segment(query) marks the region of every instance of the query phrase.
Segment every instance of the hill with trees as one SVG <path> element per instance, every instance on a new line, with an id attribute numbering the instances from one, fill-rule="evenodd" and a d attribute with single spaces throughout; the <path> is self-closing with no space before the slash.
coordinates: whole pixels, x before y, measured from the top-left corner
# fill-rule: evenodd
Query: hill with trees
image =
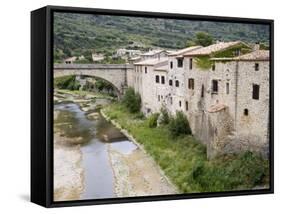
<path id="1" fill-rule="evenodd" d="M 269 39 L 269 26 L 254 24 L 229 23 L 202 21 L 179 20 L 173 19 L 163 19 L 136 17 L 113 16 L 66 13 L 54 13 L 54 58 L 56 63 L 67 57 L 72 56 L 77 56 L 84 55 L 87 61 L 91 61 L 91 53 L 103 53 L 107 57 L 115 53 L 118 48 L 136 49 L 145 51 L 155 47 L 169 49 L 180 49 L 192 44 L 194 41 L 195 35 L 199 32 L 204 32 L 211 36 L 214 40 L 228 41 L 239 40 L 249 43 L 261 42 L 268 45 Z"/>

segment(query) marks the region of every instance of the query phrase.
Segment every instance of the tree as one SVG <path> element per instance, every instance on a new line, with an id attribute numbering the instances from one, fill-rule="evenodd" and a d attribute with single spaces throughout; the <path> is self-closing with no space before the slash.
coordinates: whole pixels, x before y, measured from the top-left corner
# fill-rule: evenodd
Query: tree
<path id="1" fill-rule="evenodd" d="M 132 113 L 136 113 L 140 111 L 141 105 L 141 98 L 139 94 L 140 93 L 135 93 L 134 89 L 130 87 L 130 88 L 127 89 L 124 96 L 122 100 L 122 102 L 128 110 Z"/>
<path id="2" fill-rule="evenodd" d="M 194 42 L 196 45 L 200 45 L 204 47 L 213 44 L 213 37 L 207 33 L 205 32 L 198 32 L 197 34 L 196 32 L 196 37 L 194 41 Z"/>
<path id="3" fill-rule="evenodd" d="M 54 81 L 54 85 L 56 88 L 63 89 L 74 90 L 78 90 L 80 88 L 80 84 L 79 83 L 76 79 L 75 76 L 67 76 L 63 77 L 60 77 L 55 79 Z"/>

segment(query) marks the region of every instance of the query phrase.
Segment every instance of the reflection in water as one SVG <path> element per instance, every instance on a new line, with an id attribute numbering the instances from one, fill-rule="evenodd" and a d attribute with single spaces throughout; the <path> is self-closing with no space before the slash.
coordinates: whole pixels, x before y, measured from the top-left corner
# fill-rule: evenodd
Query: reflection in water
<path id="1" fill-rule="evenodd" d="M 115 197 L 114 190 L 114 177 L 108 154 L 108 143 L 105 142 L 105 136 L 111 144 L 112 148 L 121 153 L 128 154 L 138 147 L 130 141 L 117 129 L 100 115 L 97 120 L 88 120 L 84 112 L 82 111 L 77 104 L 71 103 L 67 104 L 61 104 L 55 105 L 55 110 L 59 110 L 60 113 L 55 121 L 55 128 L 57 125 L 66 137 L 78 137 L 82 138 L 81 150 L 82 152 L 82 165 L 84 169 L 84 191 L 80 199 L 112 198 Z"/>

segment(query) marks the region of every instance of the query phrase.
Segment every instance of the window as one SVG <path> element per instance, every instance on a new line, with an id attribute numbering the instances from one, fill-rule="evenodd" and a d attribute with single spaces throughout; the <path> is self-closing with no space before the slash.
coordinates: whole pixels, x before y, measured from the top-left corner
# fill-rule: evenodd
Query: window
<path id="1" fill-rule="evenodd" d="M 160 103 L 160 95 L 158 95 L 158 100 Z"/>
<path id="2" fill-rule="evenodd" d="M 177 67 L 183 67 L 183 60 L 184 59 L 181 58 L 177 59 Z"/>
<path id="3" fill-rule="evenodd" d="M 170 102 L 171 106 L 173 103 L 173 99 L 174 98 L 170 97 Z"/>
<path id="4" fill-rule="evenodd" d="M 189 80 L 188 78 L 188 88 L 190 89 L 194 89 L 194 79 L 190 78 Z"/>
<path id="5" fill-rule="evenodd" d="M 185 104 L 186 111 L 188 111 L 188 101 L 186 101 Z"/>
<path id="6" fill-rule="evenodd" d="M 161 76 L 161 83 L 164 84 L 165 84 L 165 76 Z"/>
<path id="7" fill-rule="evenodd" d="M 212 71 L 215 71 L 215 64 L 212 64 Z"/>
<path id="8" fill-rule="evenodd" d="M 172 86 L 173 85 L 173 81 L 171 80 L 169 80 L 169 85 Z"/>
<path id="9" fill-rule="evenodd" d="M 189 60 L 189 69 L 192 70 L 193 66 L 193 59 L 191 57 Z"/>
<path id="10" fill-rule="evenodd" d="M 174 62 L 170 61 L 170 66 L 171 70 L 173 67 L 173 63 Z"/>
<path id="11" fill-rule="evenodd" d="M 147 67 L 145 67 L 145 73 L 147 73 Z"/>
<path id="12" fill-rule="evenodd" d="M 252 98 L 258 100 L 259 100 L 259 90 L 260 86 L 256 84 L 253 84 L 253 91 Z"/>
<path id="13" fill-rule="evenodd" d="M 226 83 L 226 94 L 229 94 L 229 83 Z"/>
<path id="14" fill-rule="evenodd" d="M 248 116 L 249 112 L 248 113 L 248 109 L 244 109 L 244 116 Z"/>
<path id="15" fill-rule="evenodd" d="M 155 78 L 156 83 L 159 83 L 159 75 L 156 75 Z"/>
<path id="16" fill-rule="evenodd" d="M 202 85 L 201 88 L 201 96 L 203 99 L 204 95 L 204 85 Z"/>
<path id="17" fill-rule="evenodd" d="M 212 80 L 212 93 L 218 93 L 218 80 Z"/>
<path id="18" fill-rule="evenodd" d="M 179 101 L 179 107 L 181 107 L 181 101 Z"/>
<path id="19" fill-rule="evenodd" d="M 179 81 L 177 79 L 175 82 L 175 86 L 178 87 L 179 87 Z"/>
<path id="20" fill-rule="evenodd" d="M 259 71 L 259 63 L 255 63 L 255 71 Z"/>
<path id="21" fill-rule="evenodd" d="M 240 49 L 236 49 L 234 52 L 234 56 L 239 56 L 240 54 Z"/>

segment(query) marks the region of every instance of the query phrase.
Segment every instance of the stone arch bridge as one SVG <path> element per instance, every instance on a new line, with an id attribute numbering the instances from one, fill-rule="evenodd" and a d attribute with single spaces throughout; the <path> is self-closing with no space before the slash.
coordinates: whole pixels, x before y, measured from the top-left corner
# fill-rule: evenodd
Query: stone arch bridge
<path id="1" fill-rule="evenodd" d="M 129 64 L 55 64 L 53 69 L 54 73 L 54 78 L 71 75 L 82 76 L 90 76 L 102 79 L 111 83 L 116 90 L 119 95 L 123 94 L 124 90 L 127 86 L 127 73 L 128 71 L 133 69 L 133 65 Z"/>

